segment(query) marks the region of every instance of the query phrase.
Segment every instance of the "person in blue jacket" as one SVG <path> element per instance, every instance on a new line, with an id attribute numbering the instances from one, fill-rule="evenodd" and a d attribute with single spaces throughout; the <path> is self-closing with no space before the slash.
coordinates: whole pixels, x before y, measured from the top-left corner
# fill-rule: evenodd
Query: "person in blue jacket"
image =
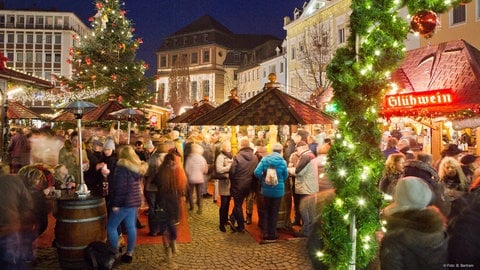
<path id="1" fill-rule="evenodd" d="M 288 177 L 287 164 L 282 155 L 283 147 L 281 144 L 275 144 L 272 148 L 273 152 L 261 159 L 254 172 L 256 177 L 261 180 L 261 193 L 264 198 L 264 215 L 262 227 L 263 241 L 274 241 L 278 239 L 276 232 L 276 227 L 278 211 L 280 206 L 281 200 L 285 193 L 285 181 Z M 275 168 L 278 180 L 278 184 L 274 185 L 269 185 L 264 181 L 267 174 L 267 170 L 271 167 Z"/>

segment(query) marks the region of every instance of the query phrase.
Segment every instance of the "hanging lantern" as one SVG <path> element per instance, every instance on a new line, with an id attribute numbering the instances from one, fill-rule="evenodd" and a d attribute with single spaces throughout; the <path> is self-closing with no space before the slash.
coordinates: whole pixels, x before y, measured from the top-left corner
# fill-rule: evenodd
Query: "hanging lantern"
<path id="1" fill-rule="evenodd" d="M 411 19 L 410 25 L 413 31 L 417 32 L 424 37 L 431 37 L 438 23 L 438 18 L 436 14 L 432 11 L 426 10 L 425 10 L 417 12 Z"/>

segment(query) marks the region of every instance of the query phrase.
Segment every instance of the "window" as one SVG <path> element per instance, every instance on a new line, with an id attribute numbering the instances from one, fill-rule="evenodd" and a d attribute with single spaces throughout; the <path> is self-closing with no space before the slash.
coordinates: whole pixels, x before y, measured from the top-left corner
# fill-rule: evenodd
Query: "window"
<path id="1" fill-rule="evenodd" d="M 197 52 L 193 52 L 191 55 L 191 64 L 198 64 L 198 54 Z"/>
<path id="2" fill-rule="evenodd" d="M 195 99 L 196 101 L 198 97 L 198 82 L 196 81 L 192 81 L 191 84 L 191 93 L 190 100 L 192 103 Z"/>
<path id="3" fill-rule="evenodd" d="M 27 16 L 27 26 L 33 26 L 34 22 L 34 17 L 32 16 Z"/>
<path id="4" fill-rule="evenodd" d="M 56 16 L 55 19 L 55 26 L 60 27 L 62 26 L 63 22 L 63 17 L 59 16 L 61 17 Z"/>
<path id="5" fill-rule="evenodd" d="M 33 42 L 33 34 L 31 33 L 27 33 L 27 42 L 28 44 L 32 44 Z"/>
<path id="6" fill-rule="evenodd" d="M 188 65 L 188 54 L 182 54 L 181 57 L 181 61 L 182 65 Z"/>
<path id="7" fill-rule="evenodd" d="M 37 34 L 36 37 L 36 43 L 41 44 L 43 40 L 42 34 Z"/>
<path id="8" fill-rule="evenodd" d="M 14 43 L 14 34 L 12 33 L 8 33 L 7 36 L 7 42 L 10 43 Z"/>
<path id="9" fill-rule="evenodd" d="M 210 85 L 209 80 L 204 80 L 203 82 L 202 80 L 203 93 L 203 97 L 209 97 L 210 95 L 209 96 L 210 90 Z"/>
<path id="10" fill-rule="evenodd" d="M 165 56 L 161 56 L 160 59 L 160 67 L 167 67 L 167 57 Z"/>
<path id="11" fill-rule="evenodd" d="M 3 43 L 5 38 L 3 33 L 0 33 L 0 42 Z"/>
<path id="12" fill-rule="evenodd" d="M 24 37 L 23 33 L 17 33 L 17 43 L 24 43 Z"/>
<path id="13" fill-rule="evenodd" d="M 11 15 L 9 15 L 7 19 L 7 23 L 10 24 L 14 24 L 15 22 L 15 16 Z"/>
<path id="14" fill-rule="evenodd" d="M 263 74 L 263 78 L 267 77 L 266 76 L 266 70 L 264 67 L 262 72 Z"/>
<path id="15" fill-rule="evenodd" d="M 292 60 L 295 59 L 295 47 L 292 47 L 291 50 L 291 58 Z"/>
<path id="16" fill-rule="evenodd" d="M 172 61 L 171 65 L 174 66 L 176 65 L 178 56 L 177 55 L 173 55 L 172 57 Z"/>
<path id="17" fill-rule="evenodd" d="M 26 62 L 28 63 L 32 63 L 33 61 L 33 52 L 26 52 Z"/>
<path id="18" fill-rule="evenodd" d="M 53 17 L 51 16 L 47 16 L 46 19 L 46 26 L 49 27 L 53 26 Z"/>
<path id="19" fill-rule="evenodd" d="M 19 25 L 23 26 L 25 22 L 25 17 L 23 15 L 19 15 L 18 17 L 17 15 L 17 25 Z"/>
<path id="20" fill-rule="evenodd" d="M 453 9 L 451 13 L 451 24 L 453 25 L 466 22 L 466 6 L 464 5 L 460 5 L 454 8 Z"/>
<path id="21" fill-rule="evenodd" d="M 235 62 L 239 62 L 240 60 L 240 54 L 239 53 L 235 53 L 234 56 L 234 60 Z"/>
<path id="22" fill-rule="evenodd" d="M 54 39 L 55 44 L 61 44 L 61 34 L 55 34 Z"/>
<path id="23" fill-rule="evenodd" d="M 35 55 L 35 62 L 40 63 L 42 63 L 43 59 L 42 54 L 41 52 L 36 52 Z"/>
<path id="24" fill-rule="evenodd" d="M 206 63 L 210 62 L 210 53 L 209 49 L 204 49 L 203 52 L 203 61 L 201 62 Z"/>
<path id="25" fill-rule="evenodd" d="M 345 28 L 341 28 L 339 29 L 338 30 L 338 44 L 342 44 L 346 42 L 345 32 Z"/>
<path id="26" fill-rule="evenodd" d="M 54 62 L 56 63 L 60 63 L 61 61 L 61 54 L 59 53 L 55 53 L 54 58 Z"/>
<path id="27" fill-rule="evenodd" d="M 37 16 L 36 19 L 36 25 L 39 26 L 43 26 L 44 22 L 44 17 L 42 16 Z"/>
<path id="28" fill-rule="evenodd" d="M 282 61 L 280 64 L 280 73 L 283 73 L 284 71 L 284 64 Z"/>
<path id="29" fill-rule="evenodd" d="M 45 62 L 51 62 L 52 60 L 52 54 L 50 53 L 46 53 L 45 56 Z"/>
<path id="30" fill-rule="evenodd" d="M 24 60 L 23 56 L 23 52 L 18 52 L 16 55 L 16 62 L 23 62 Z"/>
<path id="31" fill-rule="evenodd" d="M 47 34 L 45 39 L 45 43 L 48 44 L 52 44 L 52 35 L 51 34 Z"/>

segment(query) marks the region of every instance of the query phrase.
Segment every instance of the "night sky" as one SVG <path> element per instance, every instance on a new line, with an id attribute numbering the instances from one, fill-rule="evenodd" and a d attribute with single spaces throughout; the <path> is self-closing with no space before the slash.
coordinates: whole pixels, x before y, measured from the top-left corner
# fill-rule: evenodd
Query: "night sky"
<path id="1" fill-rule="evenodd" d="M 293 12 L 296 7 L 301 8 L 307 0 L 125 0 L 126 17 L 132 21 L 133 26 L 136 30 L 134 36 L 143 38 L 143 42 L 137 54 L 137 58 L 144 60 L 151 66 L 146 74 L 153 75 L 156 67 L 155 58 L 155 52 L 165 37 L 185 26 L 204 15 L 210 15 L 233 32 L 240 34 L 270 34 L 284 39 L 283 20 L 285 16 L 293 17 Z M 88 18 L 96 14 L 94 0 L 3 0 L 6 9 L 24 9 L 39 8 L 73 12 L 89 26 Z"/>

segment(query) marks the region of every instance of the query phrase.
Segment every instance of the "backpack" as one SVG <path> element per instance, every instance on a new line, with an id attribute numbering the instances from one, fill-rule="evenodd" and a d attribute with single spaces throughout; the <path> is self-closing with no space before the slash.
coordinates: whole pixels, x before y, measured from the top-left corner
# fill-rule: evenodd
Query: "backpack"
<path id="1" fill-rule="evenodd" d="M 104 242 L 98 241 L 94 241 L 89 244 L 85 249 L 85 258 L 87 262 L 92 269 L 99 270 L 108 270 L 113 269 L 113 266 L 116 260 L 117 254 L 116 250 L 109 245 Z"/>
<path id="2" fill-rule="evenodd" d="M 271 166 L 267 169 L 266 173 L 265 182 L 268 185 L 272 186 L 276 186 L 278 183 L 278 179 L 277 175 L 276 168 L 272 166 Z"/>

